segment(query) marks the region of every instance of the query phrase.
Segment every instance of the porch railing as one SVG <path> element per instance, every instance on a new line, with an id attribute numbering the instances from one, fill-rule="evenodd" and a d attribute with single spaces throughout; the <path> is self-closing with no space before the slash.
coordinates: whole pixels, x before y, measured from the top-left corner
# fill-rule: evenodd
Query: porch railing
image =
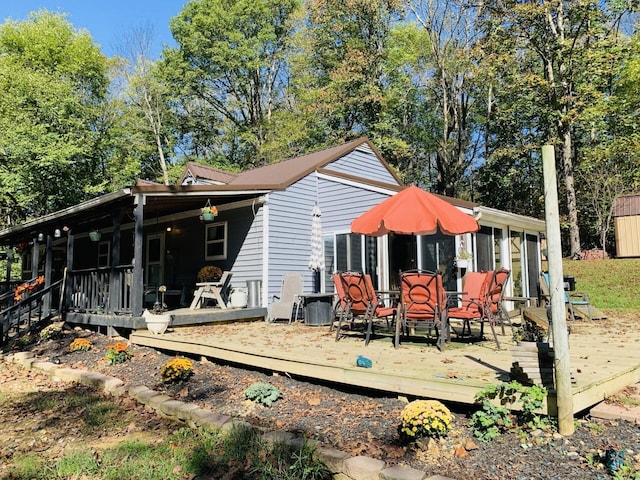
<path id="1" fill-rule="evenodd" d="M 131 284 L 133 272 L 133 265 L 122 265 L 124 266 L 98 268 L 94 269 L 67 271 L 67 284 L 65 298 L 65 311 L 97 313 L 131 314 Z"/>
<path id="2" fill-rule="evenodd" d="M 4 345 L 11 339 L 16 339 L 39 327 L 43 323 L 47 322 L 59 312 L 58 306 L 60 301 L 60 292 L 62 280 L 60 280 L 47 287 L 30 293 L 23 298 L 0 312 L 0 345 Z"/>

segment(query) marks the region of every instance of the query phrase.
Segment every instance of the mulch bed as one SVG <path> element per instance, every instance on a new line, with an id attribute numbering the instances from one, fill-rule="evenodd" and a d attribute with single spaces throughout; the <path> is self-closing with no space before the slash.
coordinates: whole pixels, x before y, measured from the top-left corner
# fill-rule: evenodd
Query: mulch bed
<path id="1" fill-rule="evenodd" d="M 95 371 L 119 378 L 129 385 L 144 385 L 182 400 L 224 413 L 264 428 L 285 430 L 342 450 L 352 455 L 362 455 L 384 460 L 391 465 L 407 465 L 432 475 L 441 474 L 457 479 L 601 479 L 607 476 L 604 465 L 596 460 L 600 452 L 610 447 L 627 450 L 627 456 L 640 468 L 640 426 L 624 421 L 617 422 L 580 418 L 574 435 L 564 438 L 551 432 L 542 432 L 536 437 L 518 437 L 510 433 L 489 443 L 475 442 L 468 426 L 468 410 L 455 405 L 447 405 L 455 415 L 454 425 L 448 437 L 436 440 L 405 444 L 400 441 L 397 430 L 401 411 L 406 403 L 406 399 L 308 382 L 301 379 L 211 361 L 204 358 L 194 358 L 195 374 L 184 386 L 164 386 L 159 373 L 163 365 L 174 356 L 146 347 L 130 345 L 131 359 L 119 365 L 108 365 L 104 357 L 107 346 L 116 340 L 89 330 L 65 330 L 62 338 L 38 342 L 28 348 L 40 358 L 73 368 Z M 245 399 L 243 391 L 257 381 L 272 383 L 283 393 L 282 398 L 268 408 Z M 94 346 L 88 351 L 69 352 L 69 344 L 77 337 L 87 338 Z"/>

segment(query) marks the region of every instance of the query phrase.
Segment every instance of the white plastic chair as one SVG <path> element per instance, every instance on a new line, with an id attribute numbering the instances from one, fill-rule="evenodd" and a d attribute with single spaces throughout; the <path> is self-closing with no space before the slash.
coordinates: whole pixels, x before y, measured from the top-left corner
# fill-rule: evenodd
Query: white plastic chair
<path id="1" fill-rule="evenodd" d="M 273 301 L 268 307 L 267 321 L 272 322 L 278 319 L 286 319 L 291 323 L 293 316 L 293 310 L 295 306 L 296 318 L 300 304 L 303 286 L 302 279 L 302 275 L 298 273 L 286 273 L 283 278 L 280 296 L 274 296 L 273 299 L 278 301 Z"/>

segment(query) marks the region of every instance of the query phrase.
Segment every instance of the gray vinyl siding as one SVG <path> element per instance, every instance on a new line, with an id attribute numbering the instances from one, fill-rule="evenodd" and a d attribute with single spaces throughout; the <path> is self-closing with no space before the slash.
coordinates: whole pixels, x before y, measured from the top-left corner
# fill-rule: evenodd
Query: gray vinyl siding
<path id="1" fill-rule="evenodd" d="M 286 190 L 272 192 L 269 196 L 269 230 L 268 297 L 279 294 L 284 273 L 300 273 L 303 277 L 303 292 L 312 292 L 312 273 L 308 268 L 310 252 L 312 211 L 316 201 L 316 179 L 314 173 L 295 183 Z"/>
<path id="2" fill-rule="evenodd" d="M 388 183 L 395 184 L 398 182 L 369 147 L 365 143 L 363 145 L 344 156 L 330 163 L 326 168 L 332 170 L 342 173 L 355 175 L 373 180 Z"/>
<path id="3" fill-rule="evenodd" d="M 273 295 L 279 295 L 283 274 L 289 272 L 301 273 L 303 277 L 303 292 L 313 292 L 313 274 L 308 268 L 311 240 L 312 209 L 317 201 L 322 213 L 321 217 L 323 234 L 338 232 L 348 232 L 353 219 L 388 197 L 384 194 L 370 191 L 356 186 L 342 184 L 328 179 L 316 179 L 315 174 L 311 174 L 292 185 L 285 191 L 271 193 L 269 199 L 269 254 L 268 273 L 269 279 L 268 294 L 270 299 Z"/>
<path id="4" fill-rule="evenodd" d="M 263 230 L 264 210 L 262 205 L 256 205 L 254 217 L 254 208 L 249 207 L 237 210 L 229 220 L 229 259 L 232 263 L 233 276 L 231 281 L 232 287 L 246 288 L 246 280 L 261 280 L 263 265 Z M 238 249 L 234 251 L 236 244 Z"/>

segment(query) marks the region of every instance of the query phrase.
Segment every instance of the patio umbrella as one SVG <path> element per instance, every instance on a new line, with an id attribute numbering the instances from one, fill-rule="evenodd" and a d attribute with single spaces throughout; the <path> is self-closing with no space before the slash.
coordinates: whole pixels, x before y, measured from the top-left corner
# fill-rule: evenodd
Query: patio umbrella
<path id="1" fill-rule="evenodd" d="M 381 236 L 391 232 L 399 234 L 416 235 L 434 235 L 439 229 L 443 234 L 454 235 L 475 232 L 479 230 L 479 225 L 473 217 L 463 212 L 439 197 L 415 186 L 411 186 L 382 202 L 352 221 L 351 232 L 371 236 Z"/>
<path id="2" fill-rule="evenodd" d="M 311 252 L 308 266 L 314 273 L 314 291 L 318 293 L 320 286 L 320 273 L 324 266 L 324 260 L 322 247 L 323 245 L 321 218 L 321 211 L 318 205 L 315 205 L 312 212 L 311 246 Z"/>

